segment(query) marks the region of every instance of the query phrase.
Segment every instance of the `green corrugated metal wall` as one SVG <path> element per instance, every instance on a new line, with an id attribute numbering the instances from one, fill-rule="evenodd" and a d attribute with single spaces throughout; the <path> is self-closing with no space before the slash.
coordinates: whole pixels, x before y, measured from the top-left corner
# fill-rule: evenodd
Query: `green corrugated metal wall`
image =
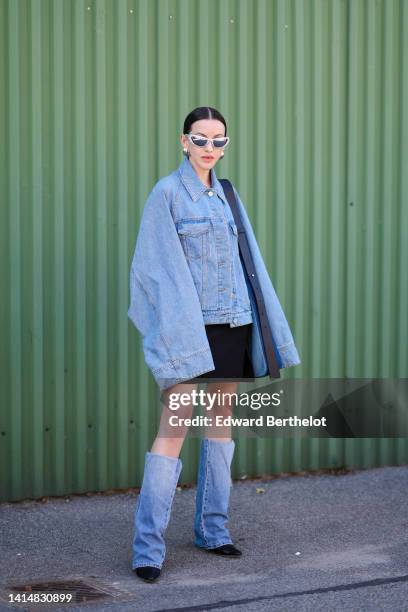
<path id="1" fill-rule="evenodd" d="M 227 176 L 236 184 L 253 223 L 267 265 L 291 325 L 303 364 L 284 372 L 283 377 L 406 377 L 408 373 L 408 279 L 404 262 L 408 262 L 408 2 L 404 0 L 173 0 L 0 0 L 1 355 L 0 470 L 2 501 L 140 485 L 145 451 L 149 449 L 157 428 L 158 390 L 143 361 L 140 337 L 127 318 L 129 267 L 144 201 L 154 182 L 177 167 L 182 158 L 178 138 L 185 115 L 197 105 L 217 106 L 226 117 L 232 142 L 216 169 L 218 178 Z M 238 440 L 233 476 L 347 465 L 366 466 L 408 463 L 408 440 Z M 194 481 L 199 439 L 191 438 L 184 447 L 182 482 Z"/>

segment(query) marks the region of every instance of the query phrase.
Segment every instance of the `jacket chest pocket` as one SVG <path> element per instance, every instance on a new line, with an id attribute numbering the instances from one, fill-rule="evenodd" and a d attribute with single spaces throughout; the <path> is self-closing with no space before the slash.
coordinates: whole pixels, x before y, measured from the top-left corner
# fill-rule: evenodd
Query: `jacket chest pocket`
<path id="1" fill-rule="evenodd" d="M 207 219 L 202 220 L 186 221 L 180 221 L 177 226 L 177 230 L 188 265 L 197 291 L 202 308 L 206 310 L 218 309 L 218 273 L 214 231 L 211 221 Z"/>
<path id="2" fill-rule="evenodd" d="M 208 257 L 211 226 L 210 221 L 199 222 L 183 223 L 179 225 L 177 229 L 186 258 L 190 260 L 206 260 Z"/>

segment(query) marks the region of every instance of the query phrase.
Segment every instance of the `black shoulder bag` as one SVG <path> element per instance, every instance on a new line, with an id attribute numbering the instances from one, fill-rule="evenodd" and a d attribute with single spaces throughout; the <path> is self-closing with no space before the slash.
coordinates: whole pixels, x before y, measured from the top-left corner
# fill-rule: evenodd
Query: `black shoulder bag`
<path id="1" fill-rule="evenodd" d="M 261 333 L 267 361 L 270 378 L 280 378 L 280 372 L 276 358 L 273 338 L 268 319 L 266 313 L 263 296 L 259 283 L 246 235 L 238 208 L 233 188 L 231 182 L 227 179 L 218 179 L 222 185 L 231 209 L 238 232 L 238 241 L 240 253 L 242 257 L 243 264 L 255 296 L 257 305 L 261 328 Z"/>

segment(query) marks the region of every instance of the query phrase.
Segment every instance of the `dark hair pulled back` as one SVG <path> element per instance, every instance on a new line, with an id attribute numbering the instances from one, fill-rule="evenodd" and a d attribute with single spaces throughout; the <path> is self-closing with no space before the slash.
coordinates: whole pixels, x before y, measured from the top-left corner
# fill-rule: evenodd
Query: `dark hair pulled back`
<path id="1" fill-rule="evenodd" d="M 224 124 L 225 128 L 225 137 L 227 134 L 227 125 L 225 120 L 221 113 L 216 109 L 212 107 L 198 107 L 193 110 L 189 113 L 185 119 L 183 129 L 183 134 L 190 133 L 191 127 L 194 122 L 204 119 L 214 119 L 218 120 Z"/>

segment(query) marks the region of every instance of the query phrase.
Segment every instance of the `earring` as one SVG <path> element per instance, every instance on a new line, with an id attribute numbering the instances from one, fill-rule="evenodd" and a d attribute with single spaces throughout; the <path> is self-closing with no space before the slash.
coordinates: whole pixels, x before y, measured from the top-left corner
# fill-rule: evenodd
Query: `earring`
<path id="1" fill-rule="evenodd" d="M 220 157 L 224 157 L 224 152 L 222 152 Z"/>
<path id="2" fill-rule="evenodd" d="M 184 155 L 185 154 L 187 153 L 187 149 L 185 148 L 183 148 Z"/>

